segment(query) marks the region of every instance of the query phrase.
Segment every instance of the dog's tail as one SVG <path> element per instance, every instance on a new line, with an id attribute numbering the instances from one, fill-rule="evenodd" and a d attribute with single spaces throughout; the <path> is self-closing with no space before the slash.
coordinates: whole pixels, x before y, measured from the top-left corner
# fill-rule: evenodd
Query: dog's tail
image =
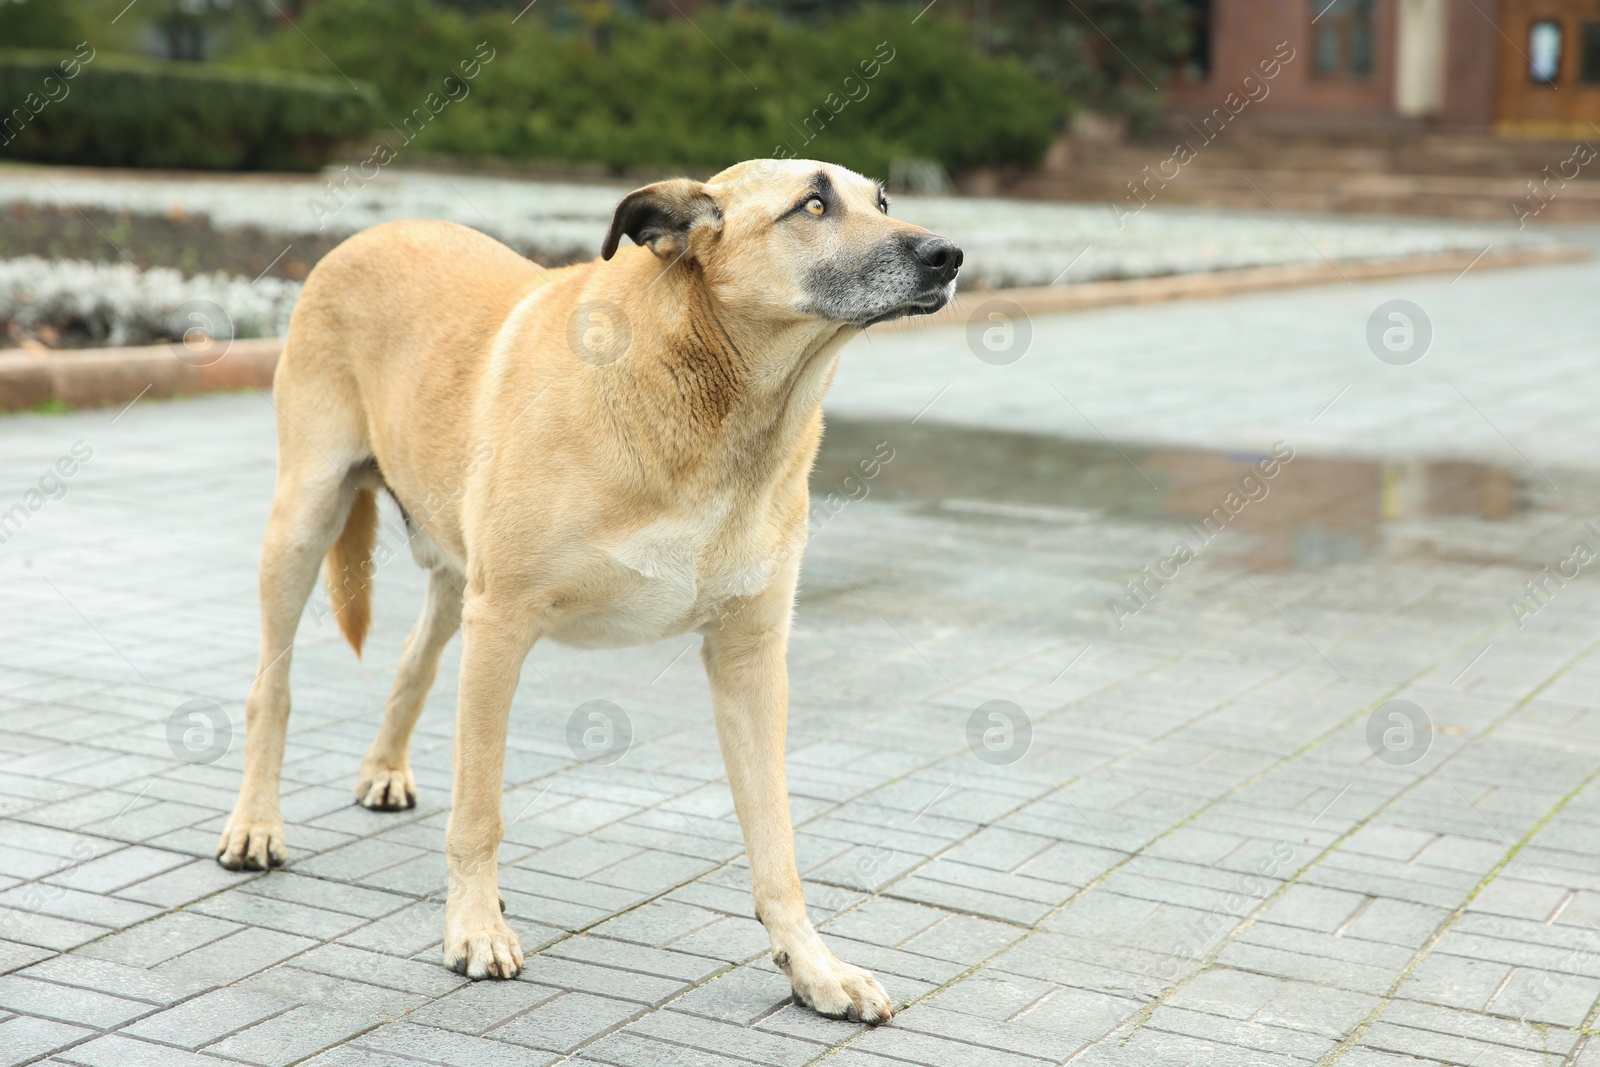
<path id="1" fill-rule="evenodd" d="M 358 490 L 343 530 L 325 558 L 324 578 L 333 612 L 345 637 L 359 657 L 370 623 L 370 598 L 373 551 L 376 539 L 378 519 L 375 489 L 363 487 Z"/>

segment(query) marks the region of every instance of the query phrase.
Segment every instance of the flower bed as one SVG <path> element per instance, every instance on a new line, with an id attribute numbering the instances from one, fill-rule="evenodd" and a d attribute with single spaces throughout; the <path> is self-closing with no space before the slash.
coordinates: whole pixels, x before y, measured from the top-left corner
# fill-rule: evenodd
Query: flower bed
<path id="1" fill-rule="evenodd" d="M 214 338 L 283 336 L 300 289 L 299 283 L 265 276 L 255 282 L 221 273 L 186 277 L 179 271 L 160 267 L 141 272 L 129 264 L 106 264 L 26 258 L 0 260 L 0 323 L 4 323 L 12 343 L 32 341 L 51 347 L 81 347 L 100 344 L 131 345 L 204 336 Z"/>

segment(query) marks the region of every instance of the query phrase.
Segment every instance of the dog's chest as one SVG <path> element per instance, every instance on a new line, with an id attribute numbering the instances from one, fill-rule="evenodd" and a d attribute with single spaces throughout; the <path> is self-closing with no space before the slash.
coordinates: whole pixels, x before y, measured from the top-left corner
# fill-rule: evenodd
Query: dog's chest
<path id="1" fill-rule="evenodd" d="M 724 509 L 708 508 L 694 515 L 660 518 L 614 542 L 608 549 L 602 581 L 604 592 L 557 637 L 577 644 L 624 645 L 646 643 L 693 629 L 719 614 L 728 599 L 756 595 L 773 576 L 772 550 L 747 528 L 727 523 Z"/>

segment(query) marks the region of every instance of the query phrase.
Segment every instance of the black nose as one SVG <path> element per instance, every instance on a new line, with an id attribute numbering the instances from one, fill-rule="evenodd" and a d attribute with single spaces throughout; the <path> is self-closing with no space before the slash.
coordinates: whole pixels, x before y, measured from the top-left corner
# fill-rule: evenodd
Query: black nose
<path id="1" fill-rule="evenodd" d="M 963 261 L 963 254 L 959 246 L 944 238 L 929 235 L 917 241 L 914 248 L 916 258 L 933 276 L 940 284 L 947 283 L 955 278 Z"/>

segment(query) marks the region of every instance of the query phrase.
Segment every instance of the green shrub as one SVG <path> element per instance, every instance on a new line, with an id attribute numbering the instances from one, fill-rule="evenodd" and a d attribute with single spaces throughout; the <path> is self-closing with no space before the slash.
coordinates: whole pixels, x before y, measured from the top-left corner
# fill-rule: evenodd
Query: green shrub
<path id="1" fill-rule="evenodd" d="M 61 164 L 221 170 L 313 170 L 327 163 L 340 143 L 370 132 L 376 115 L 376 98 L 370 89 L 356 88 L 342 80 L 296 74 L 248 71 L 197 64 L 179 64 L 92 53 L 87 48 L 74 60 L 69 53 L 14 51 L 0 53 L 0 157 Z"/>
<path id="2" fill-rule="evenodd" d="M 903 12 L 871 11 L 816 28 L 749 11 L 701 11 L 693 22 L 618 20 L 590 34 L 556 33 L 530 16 L 513 27 L 504 12 L 470 18 L 419 0 L 322 0 L 299 24 L 304 33 L 283 32 L 235 58 L 247 66 L 328 72 L 331 64 L 378 87 L 386 109 L 380 137 L 401 155 L 412 150 L 472 157 L 601 164 L 615 171 L 678 169 L 709 173 L 740 159 L 781 155 L 822 158 L 882 177 L 896 158 L 933 158 L 952 171 L 979 165 L 1034 162 L 1047 146 L 1064 100 L 1017 61 L 975 54 L 966 27 L 931 15 L 912 25 Z M 493 52 L 460 96 L 413 138 L 388 134 L 454 75 L 460 88 L 462 63 Z"/>
<path id="3" fill-rule="evenodd" d="M 63 48 L 70 51 L 84 36 L 76 9 L 61 0 L 0 0 L 0 40 L 6 47 L 21 48 Z"/>

